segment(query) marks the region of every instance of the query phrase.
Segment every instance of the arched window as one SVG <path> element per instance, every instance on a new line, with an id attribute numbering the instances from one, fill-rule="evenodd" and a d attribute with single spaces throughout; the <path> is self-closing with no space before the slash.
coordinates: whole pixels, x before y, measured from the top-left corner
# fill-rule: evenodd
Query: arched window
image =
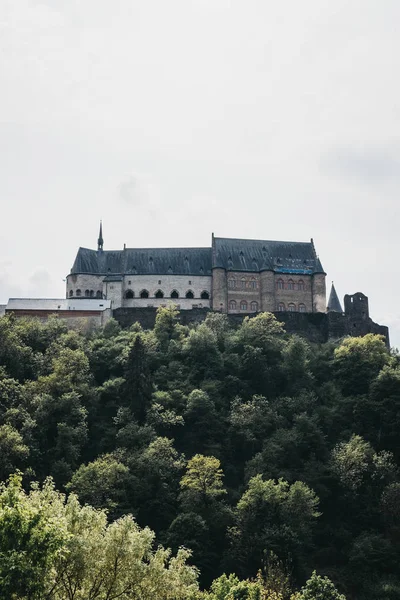
<path id="1" fill-rule="evenodd" d="M 178 297 L 179 299 L 179 294 L 177 290 L 173 290 L 171 293 L 171 298 L 177 299 Z"/>
<path id="2" fill-rule="evenodd" d="M 236 287 L 236 280 L 234 279 L 229 279 L 228 282 L 228 287 L 231 289 L 235 289 Z"/>
<path id="3" fill-rule="evenodd" d="M 236 310 L 236 307 L 237 305 L 235 300 L 230 300 L 229 305 L 230 310 Z"/>
<path id="4" fill-rule="evenodd" d="M 284 288 L 284 281 L 281 279 L 280 278 L 277 282 L 277 289 L 279 290 L 283 290 Z"/>
<path id="5" fill-rule="evenodd" d="M 186 293 L 185 297 L 188 299 L 192 299 L 194 298 L 194 294 L 193 291 L 189 290 Z"/>
<path id="6" fill-rule="evenodd" d="M 294 303 L 290 303 L 288 306 L 288 311 L 291 312 L 295 312 L 296 310 L 296 305 Z"/>
<path id="7" fill-rule="evenodd" d="M 304 313 L 306 312 L 306 306 L 303 304 L 299 304 L 299 312 Z"/>
<path id="8" fill-rule="evenodd" d="M 162 290 L 157 290 L 155 294 L 155 298 L 163 298 L 164 296 L 164 294 Z"/>
<path id="9" fill-rule="evenodd" d="M 281 312 L 285 312 L 286 308 L 285 310 L 285 304 L 283 303 L 279 303 L 278 306 L 278 311 Z"/>
<path id="10" fill-rule="evenodd" d="M 244 300 L 242 300 L 240 304 L 240 308 L 242 311 L 246 311 L 247 309 L 247 302 Z"/>
<path id="11" fill-rule="evenodd" d="M 210 296 L 208 291 L 202 291 L 201 294 L 201 299 L 209 299 Z"/>
<path id="12" fill-rule="evenodd" d="M 69 295 L 69 297 L 73 297 L 73 290 L 70 290 Z"/>
<path id="13" fill-rule="evenodd" d="M 288 282 L 288 289 L 290 290 L 294 290 L 294 284 L 293 280 L 290 279 Z"/>
<path id="14" fill-rule="evenodd" d="M 300 291 L 304 291 L 305 287 L 304 281 L 303 280 L 299 280 L 297 286 L 298 284 L 298 290 Z"/>
<path id="15" fill-rule="evenodd" d="M 96 298 L 101 299 L 102 299 L 102 293 L 99 289 L 96 293 Z"/>
<path id="16" fill-rule="evenodd" d="M 89 297 L 90 293 L 89 290 L 85 290 L 85 297 Z"/>
<path id="17" fill-rule="evenodd" d="M 258 303 L 256 301 L 252 301 L 251 304 L 251 311 L 253 312 L 257 312 L 258 310 Z"/>
<path id="18" fill-rule="evenodd" d="M 142 290 L 140 293 L 140 298 L 149 298 L 149 292 L 146 290 Z"/>
<path id="19" fill-rule="evenodd" d="M 241 289 L 246 289 L 246 279 L 242 278 L 241 281 Z"/>
<path id="20" fill-rule="evenodd" d="M 93 298 L 94 296 L 94 290 L 90 290 L 90 297 Z"/>
<path id="21" fill-rule="evenodd" d="M 252 279 L 250 283 L 250 287 L 253 289 L 257 289 L 257 280 L 253 279 Z"/>
<path id="22" fill-rule="evenodd" d="M 133 299 L 134 297 L 134 292 L 130 289 L 128 289 L 125 294 L 125 298 L 128 299 Z"/>
<path id="23" fill-rule="evenodd" d="M 76 296 L 79 297 L 81 296 L 81 291 L 82 290 L 78 289 L 76 291 Z"/>

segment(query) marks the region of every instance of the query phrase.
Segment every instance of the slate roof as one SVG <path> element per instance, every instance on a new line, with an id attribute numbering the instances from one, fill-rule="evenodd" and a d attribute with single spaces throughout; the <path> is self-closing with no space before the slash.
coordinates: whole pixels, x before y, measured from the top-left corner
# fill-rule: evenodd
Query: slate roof
<path id="1" fill-rule="evenodd" d="M 213 238 L 213 266 L 235 271 L 253 271 L 272 270 L 276 272 L 305 274 L 324 273 L 321 263 L 316 254 L 313 242 L 295 242 L 273 241 L 220 238 Z"/>
<path id="2" fill-rule="evenodd" d="M 99 251 L 83 248 L 79 248 L 71 273 L 76 274 L 81 273 L 106 275 L 117 274 L 131 274 L 146 275 L 150 274 L 161 275 L 171 274 L 184 275 L 211 275 L 211 259 L 212 253 L 211 248 L 158 248 L 132 249 L 128 248 L 118 251 Z"/>
<path id="3" fill-rule="evenodd" d="M 332 281 L 332 285 L 327 307 L 328 312 L 337 312 L 342 313 L 343 311 L 334 285 Z"/>

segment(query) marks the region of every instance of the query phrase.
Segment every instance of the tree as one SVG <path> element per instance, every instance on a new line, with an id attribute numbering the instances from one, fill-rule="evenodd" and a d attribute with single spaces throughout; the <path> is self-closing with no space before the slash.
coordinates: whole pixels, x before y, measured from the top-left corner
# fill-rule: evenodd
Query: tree
<path id="1" fill-rule="evenodd" d="M 129 468 L 124 464 L 115 456 L 108 454 L 100 457 L 94 461 L 86 465 L 82 464 L 72 477 L 71 481 L 66 486 L 66 490 L 75 492 L 83 503 L 87 503 L 96 508 L 105 508 L 109 510 L 112 518 L 120 516 L 127 504 L 127 495 L 129 483 Z"/>
<path id="2" fill-rule="evenodd" d="M 277 482 L 270 480 L 264 481 L 261 475 L 257 475 L 249 481 L 247 489 L 237 504 L 234 515 L 236 523 L 230 532 L 232 552 L 240 569 L 240 573 L 246 576 L 254 575 L 257 569 L 261 567 L 263 558 L 272 550 L 280 559 L 286 559 L 291 555 L 298 562 L 311 540 L 312 532 L 315 519 L 319 516 L 318 507 L 319 501 L 315 493 L 302 482 L 298 481 L 291 485 L 282 479 Z"/>
<path id="3" fill-rule="evenodd" d="M 197 570 L 186 564 L 191 552 L 180 548 L 175 556 L 160 546 L 153 551 L 154 534 L 149 528 L 141 529 L 129 515 L 108 525 L 106 513 L 87 506 L 81 506 L 73 493 L 68 498 L 56 492 L 51 481 L 47 481 L 41 489 L 36 485 L 28 494 L 21 489 L 21 477 L 13 476 L 7 486 L 2 486 L 0 496 L 0 597 L 12 600 L 30 600 L 36 598 L 51 598 L 55 600 L 131 600 L 135 598 L 161 600 L 186 600 L 198 591 Z"/>
<path id="4" fill-rule="evenodd" d="M 329 578 L 318 575 L 315 570 L 310 579 L 307 581 L 305 586 L 301 589 L 300 593 L 295 595 L 295 600 L 346 600 L 345 596 L 339 593 Z"/>
<path id="5" fill-rule="evenodd" d="M 158 307 L 156 317 L 154 328 L 154 333 L 160 344 L 163 351 L 167 349 L 169 341 L 177 336 L 177 330 L 176 326 L 178 319 L 179 312 L 174 304 L 166 307 Z"/>
<path id="6" fill-rule="evenodd" d="M 341 387 L 345 396 L 354 395 L 367 393 L 370 385 L 381 369 L 392 361 L 388 351 L 385 345 L 383 336 L 368 334 L 363 337 L 352 337 L 346 338 L 338 348 L 334 352 L 334 370 L 337 381 Z"/>
<path id="7" fill-rule="evenodd" d="M 29 455 L 29 448 L 25 445 L 22 437 L 19 432 L 10 425 L 7 424 L 0 426 L 0 479 L 4 480 L 13 472 L 23 464 Z"/>
<path id="8" fill-rule="evenodd" d="M 182 496 L 190 502 L 192 500 L 196 503 L 205 506 L 209 505 L 212 501 L 226 494 L 222 481 L 223 477 L 223 472 L 220 466 L 220 461 L 214 457 L 209 457 L 197 454 L 193 458 L 188 461 L 186 474 L 181 479 L 180 484 L 182 491 Z"/>
<path id="9" fill-rule="evenodd" d="M 137 420 L 139 424 L 143 424 L 146 418 L 146 414 L 151 402 L 152 386 L 146 348 L 141 335 L 137 335 L 129 353 L 125 369 L 126 389 L 126 393 L 130 409 Z"/>
<path id="10" fill-rule="evenodd" d="M 55 563 L 64 553 L 68 538 L 67 523 L 64 515 L 63 498 L 54 491 L 50 482 L 46 483 L 40 493 L 36 487 L 28 496 L 22 489 L 20 473 L 11 476 L 7 484 L 0 484 L 0 594 L 2 598 L 21 600 L 45 597 L 45 593 L 52 587 L 53 570 Z"/>

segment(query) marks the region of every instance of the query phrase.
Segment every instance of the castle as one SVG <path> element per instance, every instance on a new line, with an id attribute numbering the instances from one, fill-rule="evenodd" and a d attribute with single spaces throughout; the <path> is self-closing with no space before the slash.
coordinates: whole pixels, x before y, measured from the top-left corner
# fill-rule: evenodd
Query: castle
<path id="1" fill-rule="evenodd" d="M 125 247 L 121 250 L 105 250 L 101 223 L 97 250 L 79 248 L 74 264 L 67 278 L 67 299 L 92 298 L 110 300 L 112 311 L 120 308 L 157 307 L 173 302 L 181 310 L 207 308 L 230 314 L 248 314 L 262 311 L 279 312 L 326 313 L 326 276 L 312 242 L 286 242 L 221 238 L 212 236 L 211 246 L 207 248 L 165 248 L 137 249 Z"/>
<path id="2" fill-rule="evenodd" d="M 308 242 L 288 242 L 221 238 L 212 236 L 211 247 L 195 248 L 125 248 L 118 250 L 105 250 L 101 222 L 97 250 L 79 248 L 72 268 L 66 279 L 66 299 L 32 298 L 10 298 L 7 305 L 0 306 L 0 315 L 10 313 L 17 317 L 31 316 L 43 319 L 55 314 L 64 319 L 72 326 L 102 326 L 112 316 L 125 328 L 138 321 L 145 328 L 153 328 L 158 307 L 173 304 L 179 309 L 180 323 L 187 324 L 203 321 L 210 310 L 226 313 L 231 323 L 239 324 L 246 315 L 251 316 L 261 312 L 273 312 L 278 320 L 283 321 L 287 333 L 297 333 L 314 342 L 322 343 L 348 336 L 361 336 L 369 333 L 382 334 L 389 346 L 389 328 L 373 322 L 369 315 L 368 298 L 360 292 L 344 296 L 344 312 L 333 284 L 326 303 L 326 276 L 312 239 Z"/>

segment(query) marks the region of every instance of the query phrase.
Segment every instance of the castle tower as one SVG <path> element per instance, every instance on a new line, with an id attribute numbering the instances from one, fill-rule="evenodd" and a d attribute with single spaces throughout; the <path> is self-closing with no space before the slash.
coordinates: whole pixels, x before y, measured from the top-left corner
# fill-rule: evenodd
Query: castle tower
<path id="1" fill-rule="evenodd" d="M 103 244 L 104 244 L 102 232 L 102 222 L 100 219 L 100 227 L 98 241 L 98 251 L 103 251 Z"/>
<path id="2" fill-rule="evenodd" d="M 334 312 L 343 313 L 343 309 L 342 309 L 333 281 L 327 307 L 327 312 Z"/>

